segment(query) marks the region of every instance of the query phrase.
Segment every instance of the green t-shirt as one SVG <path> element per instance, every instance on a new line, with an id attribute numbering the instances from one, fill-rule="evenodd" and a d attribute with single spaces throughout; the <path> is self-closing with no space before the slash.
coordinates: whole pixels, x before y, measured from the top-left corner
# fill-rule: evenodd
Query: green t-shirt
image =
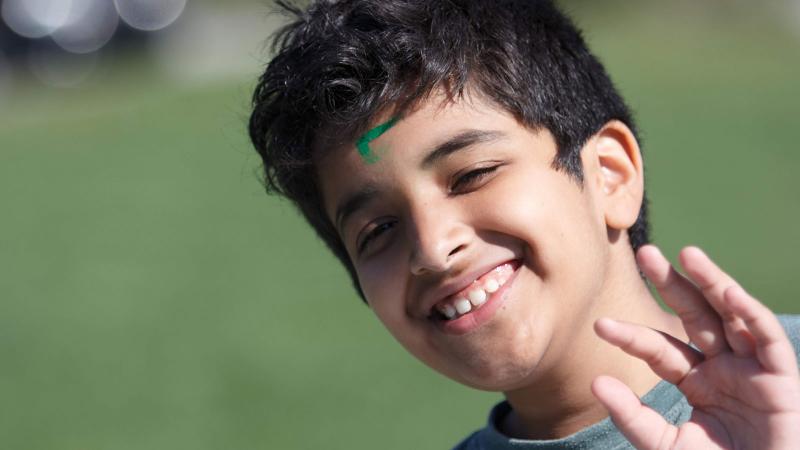
<path id="1" fill-rule="evenodd" d="M 471 435 L 455 447 L 454 450 L 564 450 L 609 449 L 635 449 L 617 429 L 609 417 L 568 437 L 552 440 L 529 440 L 509 438 L 501 433 L 497 426 L 511 410 L 510 405 L 504 401 L 495 406 L 490 414 L 487 426 Z M 689 419 L 692 409 L 681 392 L 673 385 L 665 381 L 662 381 L 642 397 L 642 401 L 660 413 L 668 422 L 677 425 Z M 778 317 L 795 349 L 795 353 L 800 361 L 800 316 L 778 316 Z"/>

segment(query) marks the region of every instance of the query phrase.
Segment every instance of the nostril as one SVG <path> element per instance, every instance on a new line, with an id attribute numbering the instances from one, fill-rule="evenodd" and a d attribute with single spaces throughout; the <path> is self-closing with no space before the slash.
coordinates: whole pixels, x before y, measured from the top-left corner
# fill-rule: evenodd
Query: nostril
<path id="1" fill-rule="evenodd" d="M 448 255 L 449 258 L 459 252 L 465 248 L 465 245 L 459 245 L 459 246 L 452 250 Z"/>

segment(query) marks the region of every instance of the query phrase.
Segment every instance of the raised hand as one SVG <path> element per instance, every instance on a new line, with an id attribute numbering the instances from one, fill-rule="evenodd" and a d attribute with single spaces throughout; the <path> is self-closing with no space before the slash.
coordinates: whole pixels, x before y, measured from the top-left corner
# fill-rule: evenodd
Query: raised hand
<path id="1" fill-rule="evenodd" d="M 694 409 L 689 421 L 677 427 L 667 422 L 657 413 L 642 403 L 628 387 L 614 378 L 602 376 L 593 381 L 592 391 L 608 410 L 614 423 L 632 444 L 639 449 L 800 449 L 800 377 L 793 348 L 776 317 L 763 305 L 744 291 L 733 279 L 721 270 L 699 249 L 689 246 L 680 252 L 680 261 L 688 277 L 679 274 L 655 246 L 645 246 L 636 254 L 640 267 L 656 288 L 663 299 L 679 316 L 692 343 L 699 351 L 672 337 L 646 327 L 607 319 L 597 321 L 594 328 L 600 337 L 648 363 L 655 373 L 681 390 Z"/>

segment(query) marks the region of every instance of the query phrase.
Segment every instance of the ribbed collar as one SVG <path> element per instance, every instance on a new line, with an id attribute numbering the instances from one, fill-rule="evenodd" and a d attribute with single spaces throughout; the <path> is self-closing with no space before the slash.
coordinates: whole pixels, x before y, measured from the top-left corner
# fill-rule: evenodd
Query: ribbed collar
<path id="1" fill-rule="evenodd" d="M 529 440 L 509 438 L 501 433 L 497 426 L 511 410 L 511 407 L 505 400 L 494 407 L 490 414 L 487 426 L 473 435 L 467 442 L 466 449 L 483 449 L 500 450 L 509 449 L 518 450 L 522 449 L 531 450 L 568 450 L 613 449 L 632 448 L 628 442 L 616 428 L 609 417 L 574 434 L 561 439 L 549 440 Z M 687 418 L 691 409 L 681 392 L 672 384 L 661 381 L 642 398 L 643 402 L 649 405 L 664 416 L 670 423 L 677 423 Z"/>

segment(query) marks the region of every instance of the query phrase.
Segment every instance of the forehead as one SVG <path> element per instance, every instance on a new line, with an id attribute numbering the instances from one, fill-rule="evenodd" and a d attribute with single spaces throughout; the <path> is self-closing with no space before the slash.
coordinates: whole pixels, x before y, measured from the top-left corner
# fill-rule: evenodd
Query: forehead
<path id="1" fill-rule="evenodd" d="M 465 96 L 454 102 L 441 95 L 427 100 L 411 112 L 400 117 L 382 115 L 374 120 L 369 131 L 355 142 L 323 150 L 324 154 L 314 162 L 325 212 L 334 225 L 339 226 L 338 220 L 341 212 L 360 209 L 362 205 L 388 194 L 416 190 L 420 183 L 428 179 L 427 175 L 454 153 L 467 154 L 481 144 L 522 138 L 532 131 L 519 123 L 515 117 L 492 102 L 477 96 Z M 369 140 L 368 157 L 358 147 Z"/>
<path id="2" fill-rule="evenodd" d="M 374 119 L 367 133 L 352 143 L 319 149 L 319 156 L 314 163 L 326 210 L 331 217 L 331 203 L 346 193 L 366 184 L 385 180 L 401 171 L 421 170 L 426 154 L 448 138 L 468 130 L 481 131 L 503 130 L 507 132 L 522 128 L 513 116 L 492 103 L 477 96 L 469 96 L 453 101 L 439 95 L 421 103 L 418 107 L 401 117 L 383 114 Z M 366 150 L 361 144 L 368 140 L 369 155 L 365 155 Z"/>

